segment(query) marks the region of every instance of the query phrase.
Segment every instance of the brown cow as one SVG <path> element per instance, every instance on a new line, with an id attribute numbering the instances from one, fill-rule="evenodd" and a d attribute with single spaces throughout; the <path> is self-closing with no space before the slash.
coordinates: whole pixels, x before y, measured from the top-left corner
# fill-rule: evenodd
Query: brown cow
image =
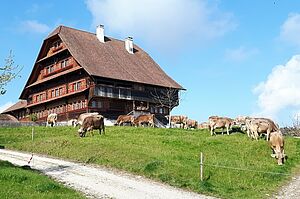
<path id="1" fill-rule="evenodd" d="M 198 125 L 198 129 L 208 129 L 209 127 L 209 126 L 208 122 L 203 122 L 199 124 Z"/>
<path id="2" fill-rule="evenodd" d="M 248 136 L 257 140 L 260 134 L 266 134 L 266 139 L 268 142 L 270 135 L 271 134 L 269 133 L 274 132 L 279 130 L 278 124 L 277 126 L 271 119 L 265 118 L 247 118 L 246 121 L 247 132 Z"/>
<path id="3" fill-rule="evenodd" d="M 184 116 L 181 115 L 177 116 L 171 116 L 171 125 L 179 124 L 180 126 L 180 128 L 185 128 L 187 124 L 187 120 L 188 120 L 187 116 Z"/>
<path id="4" fill-rule="evenodd" d="M 197 129 L 198 127 L 198 122 L 196 120 L 188 119 L 187 122 L 187 128 L 189 129 L 194 128 L 192 129 Z"/>
<path id="5" fill-rule="evenodd" d="M 115 125 L 119 125 L 120 126 L 124 124 L 125 123 L 130 123 L 130 125 L 133 125 L 134 123 L 134 116 L 130 115 L 119 115 L 116 121 Z"/>
<path id="6" fill-rule="evenodd" d="M 154 127 L 154 114 L 149 114 L 147 115 L 139 115 L 134 121 L 134 125 L 136 126 L 140 126 L 144 124 L 147 124 L 149 126 Z"/>
<path id="7" fill-rule="evenodd" d="M 212 116 L 211 117 L 210 116 L 208 121 L 209 125 L 209 128 L 211 132 L 211 135 L 216 135 L 215 130 L 215 129 L 220 128 L 222 129 L 222 134 L 223 136 L 224 129 L 225 127 L 227 131 L 227 135 L 229 135 L 229 130 L 233 124 L 233 120 L 230 118 L 224 117 Z"/>
<path id="8" fill-rule="evenodd" d="M 284 147 L 284 139 L 282 133 L 280 132 L 281 131 L 271 132 L 270 137 L 269 144 L 273 152 L 274 153 L 270 156 L 277 158 L 277 161 L 278 165 L 282 165 L 283 164 L 285 160 Z"/>
<path id="9" fill-rule="evenodd" d="M 101 136 L 101 132 L 103 129 L 103 134 L 105 134 L 104 117 L 101 115 L 93 115 L 95 116 L 90 116 L 86 117 L 83 121 L 83 123 L 81 127 L 78 131 L 80 137 L 85 137 L 87 131 L 93 131 L 95 129 L 99 129 L 99 133 Z"/>
<path id="10" fill-rule="evenodd" d="M 81 126 L 82 125 L 85 118 L 91 116 L 99 115 L 99 113 L 98 112 L 94 112 L 92 113 L 84 113 L 80 114 L 76 122 L 73 123 L 74 128 L 75 127 L 79 125 Z"/>

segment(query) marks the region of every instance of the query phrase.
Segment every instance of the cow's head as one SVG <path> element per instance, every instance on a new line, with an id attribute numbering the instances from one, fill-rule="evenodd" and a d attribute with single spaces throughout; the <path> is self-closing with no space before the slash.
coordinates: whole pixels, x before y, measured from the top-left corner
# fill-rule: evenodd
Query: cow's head
<path id="1" fill-rule="evenodd" d="M 286 155 L 284 153 L 283 147 L 278 145 L 277 146 L 273 146 L 273 149 L 275 153 L 275 155 L 274 153 L 275 157 L 277 160 L 278 165 L 283 165 L 284 160 Z"/>
<path id="2" fill-rule="evenodd" d="M 78 128 L 78 133 L 80 137 L 84 137 L 86 132 L 83 128 L 82 126 L 79 130 Z"/>

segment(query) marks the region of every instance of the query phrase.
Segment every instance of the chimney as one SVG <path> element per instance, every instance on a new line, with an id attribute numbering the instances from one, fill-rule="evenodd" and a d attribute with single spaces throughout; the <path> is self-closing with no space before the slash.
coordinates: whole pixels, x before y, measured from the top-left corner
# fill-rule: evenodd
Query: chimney
<path id="1" fill-rule="evenodd" d="M 100 24 L 102 25 L 98 25 L 96 29 L 96 35 L 99 41 L 103 43 L 105 43 L 104 38 L 104 25 Z"/>
<path id="2" fill-rule="evenodd" d="M 125 49 L 129 52 L 127 53 L 133 54 L 133 38 L 131 37 L 127 37 L 125 40 Z"/>

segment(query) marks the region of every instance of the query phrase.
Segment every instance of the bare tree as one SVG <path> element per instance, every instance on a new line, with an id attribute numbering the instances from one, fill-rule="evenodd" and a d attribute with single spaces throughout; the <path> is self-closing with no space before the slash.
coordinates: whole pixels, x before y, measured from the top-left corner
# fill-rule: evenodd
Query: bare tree
<path id="1" fill-rule="evenodd" d="M 164 107 L 168 109 L 168 114 L 169 112 L 168 118 L 168 122 L 170 128 L 171 126 L 171 112 L 173 108 L 179 105 L 179 90 L 174 88 L 170 88 L 156 89 L 155 87 L 154 91 L 151 92 L 151 94 L 158 107 Z"/>
<path id="2" fill-rule="evenodd" d="M 22 69 L 22 67 L 17 66 L 19 65 L 14 65 L 14 57 L 12 53 L 12 51 L 10 51 L 9 55 L 5 60 L 5 64 L 4 66 L 0 66 L 0 95 L 4 95 L 5 94 L 7 90 L 6 89 L 7 84 L 17 77 L 20 77 L 20 72 Z"/>

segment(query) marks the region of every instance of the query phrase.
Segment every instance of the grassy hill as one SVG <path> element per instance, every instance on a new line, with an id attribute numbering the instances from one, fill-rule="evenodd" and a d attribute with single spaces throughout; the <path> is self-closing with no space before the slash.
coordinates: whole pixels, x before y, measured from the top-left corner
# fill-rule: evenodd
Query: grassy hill
<path id="1" fill-rule="evenodd" d="M 106 127 L 106 135 L 101 136 L 95 131 L 93 136 L 89 135 L 84 138 L 78 138 L 77 129 L 70 127 L 57 127 L 53 128 L 35 127 L 35 138 L 32 143 L 30 126 L 22 128 L 2 128 L 0 132 L 0 145 L 6 148 L 27 151 L 54 156 L 87 163 L 97 164 L 122 170 L 141 175 L 179 187 L 201 193 L 227 198 L 265 198 L 270 195 L 288 180 L 290 176 L 256 172 L 253 171 L 278 172 L 288 174 L 292 174 L 300 164 L 300 139 L 286 137 L 286 145 L 285 150 L 289 160 L 282 166 L 278 166 L 276 160 L 271 158 L 271 150 L 265 140 L 251 141 L 246 135 L 239 133 L 233 133 L 229 136 L 225 135 L 210 136 L 209 132 L 205 130 L 192 130 L 124 127 Z M 199 155 L 202 151 L 205 157 L 204 176 L 205 181 L 201 182 L 199 176 Z M 251 171 L 244 171 L 214 167 L 208 165 L 215 165 L 247 169 Z"/>

